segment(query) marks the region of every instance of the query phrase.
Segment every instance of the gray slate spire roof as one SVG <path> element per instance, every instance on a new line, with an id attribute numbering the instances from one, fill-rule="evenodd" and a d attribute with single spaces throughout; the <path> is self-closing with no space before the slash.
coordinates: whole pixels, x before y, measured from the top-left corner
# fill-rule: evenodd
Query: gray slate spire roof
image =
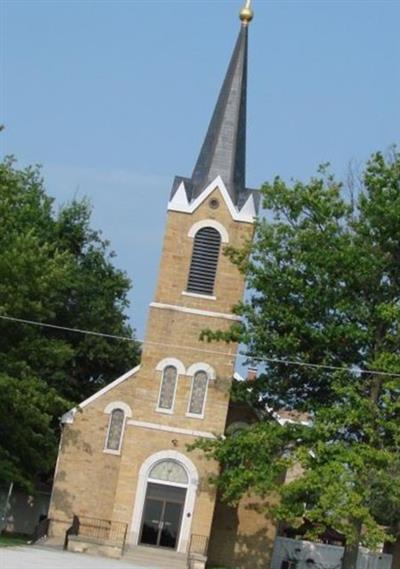
<path id="1" fill-rule="evenodd" d="M 220 175 L 236 205 L 240 200 L 240 195 L 245 189 L 246 133 L 247 62 L 248 38 L 248 25 L 242 25 L 239 34 L 227 72 L 208 129 L 205 139 L 191 178 L 193 186 L 193 197 L 197 196 L 210 182 Z"/>
<path id="2" fill-rule="evenodd" d="M 250 194 L 253 194 L 256 209 L 258 209 L 259 195 L 257 191 L 247 189 L 245 185 L 246 150 L 246 115 L 247 79 L 248 24 L 242 23 L 241 27 L 229 65 L 202 147 L 191 178 L 176 177 L 172 189 L 172 197 L 178 189 L 179 184 L 183 181 L 190 201 L 199 196 L 208 185 L 219 175 L 222 179 L 235 205 L 240 209 L 246 201 Z"/>

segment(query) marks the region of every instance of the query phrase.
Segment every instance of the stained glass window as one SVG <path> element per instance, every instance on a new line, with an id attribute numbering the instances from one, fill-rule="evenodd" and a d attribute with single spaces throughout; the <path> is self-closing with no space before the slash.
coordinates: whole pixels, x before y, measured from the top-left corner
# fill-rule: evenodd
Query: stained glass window
<path id="1" fill-rule="evenodd" d="M 156 464 L 150 472 L 149 477 L 150 479 L 164 481 L 173 482 L 181 484 L 188 484 L 188 476 L 185 470 L 182 465 L 177 462 L 173 460 L 166 460 Z"/>
<path id="2" fill-rule="evenodd" d="M 208 377 L 206 371 L 199 371 L 195 373 L 193 378 L 191 398 L 190 400 L 189 411 L 190 414 L 202 415 L 203 411 L 208 381 Z"/>
<path id="3" fill-rule="evenodd" d="M 120 450 L 121 440 L 124 423 L 124 411 L 121 409 L 114 409 L 111 413 L 106 446 L 107 450 L 112 450 L 116 451 Z"/>
<path id="4" fill-rule="evenodd" d="M 167 366 L 163 372 L 160 391 L 158 407 L 161 409 L 170 410 L 172 409 L 174 401 L 175 390 L 177 378 L 177 369 L 173 366 Z"/>

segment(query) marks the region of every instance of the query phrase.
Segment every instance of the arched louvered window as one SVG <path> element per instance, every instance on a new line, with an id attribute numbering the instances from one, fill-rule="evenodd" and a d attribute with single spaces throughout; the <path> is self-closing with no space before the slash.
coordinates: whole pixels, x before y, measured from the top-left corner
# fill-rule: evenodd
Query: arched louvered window
<path id="1" fill-rule="evenodd" d="M 204 409 L 208 384 L 208 375 L 205 371 L 201 370 L 194 374 L 192 382 L 192 386 L 188 410 L 188 415 L 194 416 L 203 417 L 204 413 Z"/>
<path id="2" fill-rule="evenodd" d="M 203 227 L 195 234 L 191 262 L 187 287 L 187 292 L 208 295 L 213 295 L 221 242 L 221 237 L 219 232 L 212 227 Z"/>
<path id="3" fill-rule="evenodd" d="M 120 451 L 122 440 L 123 431 L 125 420 L 125 415 L 122 409 L 117 408 L 112 411 L 110 416 L 106 444 L 106 449 L 108 450 L 117 452 Z"/>
<path id="4" fill-rule="evenodd" d="M 158 410 L 167 411 L 172 411 L 174 403 L 176 387 L 177 379 L 177 368 L 170 365 L 164 368 L 162 375 L 159 397 L 158 406 Z"/>

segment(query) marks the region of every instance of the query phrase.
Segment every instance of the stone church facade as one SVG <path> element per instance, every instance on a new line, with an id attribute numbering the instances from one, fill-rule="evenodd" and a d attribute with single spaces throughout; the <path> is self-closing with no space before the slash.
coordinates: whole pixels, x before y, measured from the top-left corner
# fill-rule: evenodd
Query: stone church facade
<path id="1" fill-rule="evenodd" d="M 248 27 L 252 14 L 248 1 L 241 13 L 240 31 L 222 88 L 197 162 L 190 178 L 176 177 L 168 205 L 166 226 L 157 286 L 154 301 L 150 304 L 147 328 L 140 365 L 95 394 L 65 415 L 49 514 L 51 536 L 63 536 L 74 516 L 124 525 L 128 548 L 144 547 L 174 551 L 186 558 L 193 547 L 201 567 L 207 562 L 228 567 L 266 567 L 276 530 L 271 522 L 251 508 L 251 499 L 246 499 L 235 509 L 219 503 L 214 487 L 208 483 L 210 475 L 218 475 L 219 465 L 206 459 L 201 451 L 188 451 L 186 447 L 200 437 L 212 438 L 224 434 L 234 424 L 255 420 L 251 410 L 230 405 L 230 388 L 233 377 L 237 345 L 221 343 L 207 344 L 199 339 L 204 329 L 227 330 L 237 318 L 231 309 L 242 297 L 244 289 L 243 276 L 222 252 L 226 246 L 239 247 L 252 238 L 259 197 L 245 186 L 245 149 Z M 106 548 L 107 540 L 99 540 Z"/>

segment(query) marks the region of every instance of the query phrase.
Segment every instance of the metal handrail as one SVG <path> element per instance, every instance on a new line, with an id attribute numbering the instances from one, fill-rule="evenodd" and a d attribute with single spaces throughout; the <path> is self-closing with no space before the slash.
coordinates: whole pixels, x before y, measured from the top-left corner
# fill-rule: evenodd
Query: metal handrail
<path id="1" fill-rule="evenodd" d="M 49 529 L 50 523 L 50 519 L 46 517 L 45 517 L 39 521 L 34 530 L 34 534 L 33 535 L 32 540 L 34 543 L 41 539 L 45 537 L 47 537 Z"/>
<path id="2" fill-rule="evenodd" d="M 204 557 L 208 557 L 207 556 L 209 541 L 209 537 L 197 534 L 192 534 L 190 540 L 188 551 L 187 560 L 187 567 L 190 569 L 191 567 L 191 560 L 194 556 L 199 555 Z"/>
<path id="3" fill-rule="evenodd" d="M 111 520 L 97 518 L 84 516 L 80 516 L 79 521 L 80 523 L 78 535 L 92 539 L 110 542 L 118 546 L 123 550 L 125 546 L 127 533 L 127 523 Z"/>
<path id="4" fill-rule="evenodd" d="M 90 540 L 96 543 L 106 542 L 121 548 L 121 554 L 124 551 L 126 543 L 128 525 L 127 523 L 85 516 L 79 516 L 74 515 L 72 525 L 68 529 L 65 535 L 64 549 L 68 549 L 68 541 L 70 536 L 78 536 L 82 538 Z"/>

